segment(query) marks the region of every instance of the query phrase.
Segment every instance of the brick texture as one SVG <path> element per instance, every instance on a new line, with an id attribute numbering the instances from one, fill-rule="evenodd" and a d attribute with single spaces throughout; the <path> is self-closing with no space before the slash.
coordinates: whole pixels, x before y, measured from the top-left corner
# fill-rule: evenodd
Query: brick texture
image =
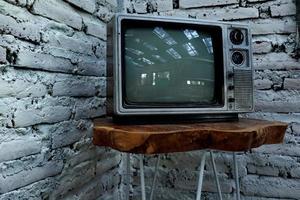
<path id="1" fill-rule="evenodd" d="M 116 199 L 123 193 L 119 185 L 121 177 L 119 167 L 122 157 L 120 153 L 102 148 L 96 148 L 92 143 L 92 136 L 93 118 L 105 116 L 106 76 L 106 24 L 115 13 L 117 5 L 115 1 L 73 0 L 35 0 L 1 0 L 0 7 L 0 109 L 0 200 L 25 199 L 39 200 L 44 199 Z"/>
<path id="2" fill-rule="evenodd" d="M 300 155 L 300 86 L 299 57 L 294 53 L 296 44 L 295 1 L 291 0 L 210 0 L 129 0 L 122 1 L 112 0 L 2 0 L 0 4 L 0 133 L 0 200 L 23 199 L 107 199 L 124 200 L 125 155 L 105 148 L 95 147 L 92 143 L 93 118 L 105 116 L 106 66 L 106 25 L 118 10 L 130 13 L 228 21 L 248 23 L 252 28 L 254 75 L 256 112 L 243 115 L 247 117 L 283 121 L 290 124 L 283 144 L 264 146 L 247 153 L 238 154 L 242 198 L 246 200 L 299 199 L 300 169 L 299 159 Z M 194 199 L 198 169 L 202 152 L 187 152 L 168 155 L 163 155 L 159 169 L 158 185 L 154 199 L 168 200 Z M 232 174 L 232 155 L 228 153 L 216 153 L 215 157 L 224 199 L 234 199 L 235 186 Z M 203 187 L 203 199 L 217 199 L 211 163 L 207 161 Z M 136 157 L 131 163 L 132 174 L 131 199 L 140 199 L 140 190 L 138 178 L 139 169 Z M 146 177 L 152 177 L 155 163 L 154 157 L 148 156 L 145 162 Z M 151 178 L 146 178 L 146 184 L 151 185 Z"/>
<path id="3" fill-rule="evenodd" d="M 124 4 L 128 13 L 138 13 L 142 14 L 202 19 L 211 19 L 225 21 L 234 21 L 250 24 L 253 41 L 253 64 L 255 71 L 254 76 L 255 98 L 255 112 L 242 116 L 261 119 L 283 121 L 290 124 L 283 144 L 263 146 L 248 153 L 242 153 L 238 155 L 239 168 L 241 184 L 241 197 L 246 200 L 289 199 L 298 199 L 300 195 L 298 189 L 300 183 L 299 178 L 300 171 L 299 167 L 300 130 L 299 126 L 300 100 L 300 75 L 299 71 L 300 67 L 299 57 L 294 53 L 296 44 L 295 0 L 244 0 L 240 1 L 232 0 L 224 1 L 184 0 L 174 1 L 173 9 L 160 10 L 153 5 L 159 4 L 159 0 L 147 1 L 149 0 L 139 1 L 135 0 Z M 155 198 L 164 200 L 175 199 L 194 199 L 196 190 L 198 170 L 202 152 L 187 152 L 162 156 L 160 164 L 157 189 Z M 217 152 L 215 157 L 224 199 L 235 199 L 235 187 L 233 178 L 232 155 L 228 153 Z M 213 173 L 210 161 L 206 165 L 203 187 L 203 199 L 218 199 L 214 182 L 212 178 Z M 133 199 L 140 199 L 139 179 L 134 175 L 139 174 L 138 162 L 134 160 L 132 164 L 134 176 L 132 186 L 132 193 Z M 152 177 L 156 158 L 148 156 L 145 162 L 146 166 L 145 171 L 147 177 Z M 151 185 L 151 179 L 146 178 L 146 185 Z"/>

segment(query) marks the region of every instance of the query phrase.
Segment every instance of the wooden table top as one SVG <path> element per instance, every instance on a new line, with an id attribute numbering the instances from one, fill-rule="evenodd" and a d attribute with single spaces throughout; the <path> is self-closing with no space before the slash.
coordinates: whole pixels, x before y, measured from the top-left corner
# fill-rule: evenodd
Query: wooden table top
<path id="1" fill-rule="evenodd" d="M 102 118 L 94 121 L 94 127 L 93 144 L 100 146 L 106 146 L 124 152 L 150 154 L 180 152 L 204 149 L 210 149 L 230 151 L 245 151 L 266 144 L 271 144 L 282 143 L 283 141 L 287 125 L 286 123 L 252 119 L 241 119 L 235 122 L 214 122 L 171 124 L 154 124 L 148 125 L 116 124 L 109 118 Z"/>

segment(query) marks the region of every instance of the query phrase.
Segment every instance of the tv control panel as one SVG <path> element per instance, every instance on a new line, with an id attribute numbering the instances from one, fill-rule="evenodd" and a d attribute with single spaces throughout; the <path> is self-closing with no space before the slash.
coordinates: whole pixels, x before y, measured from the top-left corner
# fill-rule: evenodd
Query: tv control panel
<path id="1" fill-rule="evenodd" d="M 252 65 L 251 58 L 252 60 L 251 43 L 251 38 L 250 32 L 248 27 L 242 27 L 232 25 L 228 28 L 227 32 L 228 38 L 228 60 L 227 67 L 228 65 L 227 74 L 227 92 L 228 110 L 239 110 L 251 111 L 253 108 L 253 79 L 252 81 L 253 74 Z"/>

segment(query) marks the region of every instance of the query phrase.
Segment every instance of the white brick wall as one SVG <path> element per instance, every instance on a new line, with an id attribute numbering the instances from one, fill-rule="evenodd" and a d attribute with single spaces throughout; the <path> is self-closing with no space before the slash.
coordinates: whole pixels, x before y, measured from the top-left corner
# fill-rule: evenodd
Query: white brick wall
<path id="1" fill-rule="evenodd" d="M 0 200 L 23 199 L 122 199 L 124 186 L 121 184 L 124 165 L 122 154 L 103 148 L 96 148 L 91 144 L 92 128 L 92 118 L 105 116 L 106 36 L 106 24 L 118 9 L 117 0 L 35 0 L 1 0 L 0 5 L 0 187 Z M 235 21 L 248 23 L 252 26 L 255 75 L 255 90 L 256 112 L 245 116 L 263 119 L 284 121 L 290 124 L 284 144 L 267 146 L 256 149 L 251 153 L 239 155 L 242 198 L 248 200 L 299 199 L 300 169 L 299 159 L 300 155 L 300 87 L 300 61 L 294 54 L 296 25 L 295 20 L 295 6 L 293 0 L 214 0 L 210 1 L 198 0 L 128 0 L 123 2 L 124 10 L 130 13 L 161 15 Z M 198 152 L 190 152 L 162 156 L 156 199 L 193 199 L 195 195 L 197 169 L 202 154 Z M 233 199 L 235 187 L 232 177 L 231 154 L 219 153 L 216 157 L 224 199 Z M 216 191 L 212 177 L 211 163 L 208 162 L 205 177 L 203 199 L 217 199 Z M 134 176 L 132 185 L 133 199 L 139 199 L 138 163 L 133 159 L 132 166 Z M 148 177 L 152 176 L 153 168 L 147 166 L 145 172 Z M 153 167 L 155 160 L 150 156 L 145 163 Z M 151 184 L 151 179 L 146 178 L 147 185 Z"/>
<path id="2" fill-rule="evenodd" d="M 33 4 L 32 11 L 35 14 L 37 14 L 45 17 L 68 25 L 78 30 L 82 30 L 82 20 L 81 16 L 77 13 L 75 9 L 74 9 L 68 4 L 58 0 L 50 0 L 46 1 L 40 0 L 38 0 Z"/>
<path id="3" fill-rule="evenodd" d="M 0 0 L 0 8 L 0 141 L 0 200 L 28 199 L 32 200 L 51 199 L 117 199 L 120 193 L 119 189 L 120 175 L 118 166 L 122 157 L 117 152 L 94 146 L 91 139 L 92 135 L 93 118 L 105 116 L 106 74 L 106 24 L 117 9 L 114 1 L 78 0 L 52 0 L 48 1 L 40 0 L 35 1 L 31 0 Z M 106 12 L 99 14 L 104 7 Z"/>
<path id="4" fill-rule="evenodd" d="M 299 135 L 300 131 L 300 59 L 294 54 L 296 37 L 295 6 L 295 0 L 231 0 L 225 1 L 179 0 L 174 2 L 180 5 L 172 9 L 160 10 L 158 8 L 148 9 L 161 1 L 155 0 L 134 0 L 125 2 L 127 13 L 138 13 L 152 15 L 172 16 L 188 18 L 224 20 L 247 23 L 252 27 L 253 45 L 253 59 L 255 71 L 254 79 L 256 112 L 243 116 L 261 119 L 283 121 L 290 124 L 286 135 L 284 144 L 268 145 L 255 149 L 250 153 L 238 155 L 242 198 L 246 200 L 256 200 L 299 199 L 300 195 L 298 187 L 300 183 L 299 175 L 300 139 Z M 196 190 L 198 168 L 200 163 L 201 152 L 188 152 L 164 155 L 160 165 L 157 190 L 155 198 L 164 200 L 177 199 L 194 199 Z M 226 152 L 215 155 L 224 199 L 235 199 L 235 187 L 232 175 L 232 156 Z M 203 199 L 218 199 L 212 175 L 211 163 L 207 162 L 203 188 L 204 192 Z M 153 177 L 155 158 L 147 157 L 145 162 L 147 166 L 145 172 L 147 177 Z M 139 199 L 140 192 L 139 179 L 134 176 L 133 180 L 133 199 Z M 134 160 L 132 164 L 134 175 L 139 175 L 138 161 Z M 151 185 L 151 178 L 146 178 L 146 184 Z"/>

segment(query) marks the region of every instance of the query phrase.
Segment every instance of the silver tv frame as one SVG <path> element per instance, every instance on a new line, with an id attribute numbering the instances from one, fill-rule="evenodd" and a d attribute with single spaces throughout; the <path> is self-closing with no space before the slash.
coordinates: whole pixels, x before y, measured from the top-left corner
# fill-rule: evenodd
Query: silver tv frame
<path id="1" fill-rule="evenodd" d="M 198 114 L 207 115 L 211 114 L 215 115 L 234 114 L 248 112 L 252 112 L 254 107 L 253 102 L 253 76 L 251 39 L 251 35 L 249 25 L 239 23 L 223 22 L 211 20 L 193 19 L 178 18 L 172 17 L 153 16 L 124 14 L 116 14 L 113 20 L 109 23 L 107 28 L 108 32 L 107 45 L 107 72 L 108 76 L 107 87 L 107 114 L 115 116 L 121 116 L 170 115 L 190 115 Z M 127 108 L 123 105 L 122 92 L 122 80 L 121 61 L 122 57 L 121 40 L 121 23 L 124 19 L 128 20 L 153 21 L 169 23 L 177 23 L 207 26 L 217 26 L 222 29 L 223 43 L 223 60 L 224 82 L 222 90 L 224 91 L 224 106 L 220 107 L 209 107 L 205 108 L 201 107 L 171 108 Z M 244 42 L 240 45 L 233 45 L 230 39 L 229 32 L 234 29 L 240 29 L 245 36 Z M 242 51 L 246 58 L 244 64 L 237 66 L 232 63 L 231 58 L 231 54 L 235 51 Z M 237 90 L 229 90 L 230 85 L 240 89 Z M 232 102 L 228 99 L 237 99 L 237 96 L 240 102 L 236 101 Z M 235 75 L 230 78 L 228 77 L 230 73 Z M 248 96 L 248 98 L 244 100 L 244 96 Z M 235 74 L 238 70 L 239 74 Z"/>

